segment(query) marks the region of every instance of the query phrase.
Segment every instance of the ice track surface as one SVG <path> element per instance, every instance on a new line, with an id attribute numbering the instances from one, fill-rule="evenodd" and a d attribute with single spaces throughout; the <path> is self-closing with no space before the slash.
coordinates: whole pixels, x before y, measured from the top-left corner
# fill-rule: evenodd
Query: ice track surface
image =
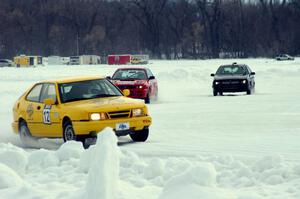
<path id="1" fill-rule="evenodd" d="M 117 196 L 108 196 L 122 199 L 133 198 L 158 199 L 185 198 L 224 199 L 300 198 L 300 100 L 300 58 L 294 61 L 277 61 L 270 59 L 212 60 L 190 61 L 153 61 L 148 65 L 158 80 L 159 92 L 159 99 L 148 106 L 154 122 L 150 129 L 150 137 L 146 143 L 132 143 L 129 137 L 120 137 L 116 146 L 120 151 L 112 154 L 119 162 L 118 168 L 119 172 L 118 178 L 113 181 L 119 185 Z M 83 194 L 87 191 L 81 188 L 90 183 L 88 171 L 82 159 L 92 152 L 82 150 L 78 144 L 63 145 L 61 140 L 41 139 L 32 149 L 22 149 L 18 136 L 12 133 L 11 127 L 12 115 L 12 107 L 16 99 L 30 86 L 36 81 L 82 75 L 94 75 L 111 76 L 118 66 L 98 65 L 100 66 L 50 66 L 30 68 L 0 68 L 0 170 L 0 198 L 74 198 L 74 193 Z M 249 96 L 244 93 L 231 93 L 213 98 L 211 86 L 212 80 L 210 76 L 222 64 L 229 64 L 233 62 L 248 64 L 256 74 L 256 89 L 254 94 Z M 111 168 L 110 161 L 103 161 L 109 163 L 98 172 L 115 173 L 107 168 Z M 70 154 L 64 158 L 59 154 Z M 109 184 L 100 181 L 103 186 Z M 105 164 L 98 159 L 98 164 Z M 92 193 L 85 194 L 92 198 Z M 102 186 L 96 183 L 95 186 Z"/>

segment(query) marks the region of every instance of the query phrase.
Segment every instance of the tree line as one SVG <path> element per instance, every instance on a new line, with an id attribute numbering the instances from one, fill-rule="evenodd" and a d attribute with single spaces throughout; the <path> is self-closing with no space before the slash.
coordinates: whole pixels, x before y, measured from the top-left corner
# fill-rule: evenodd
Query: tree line
<path id="1" fill-rule="evenodd" d="M 101 55 L 129 53 L 134 54 L 148 54 L 153 58 L 175 59 L 186 58 L 196 59 L 207 58 L 215 58 L 221 55 L 243 57 L 271 57 L 278 53 L 289 53 L 293 55 L 300 55 L 300 0 L 25 0 L 0 0 L 0 58 L 10 58 L 20 54 L 50 56 L 51 55 L 70 56 L 80 54 L 94 54 Z"/>

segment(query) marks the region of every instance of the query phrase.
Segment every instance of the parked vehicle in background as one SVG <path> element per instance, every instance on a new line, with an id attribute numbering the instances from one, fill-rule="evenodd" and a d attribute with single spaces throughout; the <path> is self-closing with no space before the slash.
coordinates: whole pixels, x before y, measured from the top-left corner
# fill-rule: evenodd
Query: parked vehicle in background
<path id="1" fill-rule="evenodd" d="M 43 64 L 43 60 L 42 56 L 31 56 L 25 55 L 22 55 L 14 57 L 14 62 L 16 66 L 17 67 L 21 67 L 36 66 L 41 65 Z"/>
<path id="2" fill-rule="evenodd" d="M 12 61 L 8 59 L 0 59 L 0 67 L 10 67 L 14 65 Z"/>
<path id="3" fill-rule="evenodd" d="M 109 65 L 123 65 L 130 64 L 131 55 L 127 54 L 122 54 L 124 55 L 108 55 L 107 61 Z"/>
<path id="4" fill-rule="evenodd" d="M 15 133 L 19 133 L 21 140 L 26 145 L 33 137 L 46 138 L 62 138 L 66 141 L 74 140 L 83 142 L 84 146 L 88 146 L 90 140 L 95 140 L 97 134 L 107 127 L 111 127 L 117 136 L 124 136 L 129 135 L 133 141 L 143 142 L 147 140 L 152 120 L 148 113 L 147 107 L 143 101 L 127 98 L 129 94 L 129 90 L 125 90 L 123 95 L 118 88 L 105 78 L 93 77 L 79 77 L 75 78 L 40 82 L 35 84 L 18 99 L 13 108 L 13 116 L 14 120 L 12 126 Z"/>
<path id="5" fill-rule="evenodd" d="M 94 55 L 82 55 L 80 56 L 72 56 L 71 55 L 69 64 L 72 65 L 96 65 L 101 63 L 101 61 L 100 56 Z"/>
<path id="6" fill-rule="evenodd" d="M 287 54 L 280 54 L 274 58 L 279 61 L 290 60 L 294 60 L 294 57 L 291 56 Z"/>
<path id="7" fill-rule="evenodd" d="M 232 65 L 224 65 L 220 66 L 216 72 L 216 74 L 211 74 L 212 77 L 214 77 L 213 84 L 212 82 L 213 94 L 214 96 L 221 95 L 225 92 L 246 92 L 249 96 L 254 91 L 255 87 L 255 77 L 254 79 L 255 72 L 252 72 L 249 66 L 242 64 L 233 63 Z"/>
<path id="8" fill-rule="evenodd" d="M 136 64 L 147 64 L 149 60 L 149 55 L 138 54 L 134 55 L 128 54 L 124 54 L 122 55 L 108 55 L 107 60 L 108 64 L 111 65 L 119 65 Z"/>
<path id="9" fill-rule="evenodd" d="M 158 96 L 158 84 L 156 79 L 149 68 L 142 67 L 140 68 L 121 68 L 117 69 L 111 78 L 111 80 L 120 90 L 129 89 L 130 93 L 129 97 L 136 98 L 144 99 L 145 103 L 150 103 L 151 100 L 156 100 Z"/>
<path id="10" fill-rule="evenodd" d="M 149 55 L 131 55 L 130 62 L 132 64 L 148 64 L 149 59 Z"/>
<path id="11" fill-rule="evenodd" d="M 70 58 L 68 57 L 52 56 L 49 56 L 48 59 L 48 65 L 64 65 L 69 64 L 70 60 Z"/>

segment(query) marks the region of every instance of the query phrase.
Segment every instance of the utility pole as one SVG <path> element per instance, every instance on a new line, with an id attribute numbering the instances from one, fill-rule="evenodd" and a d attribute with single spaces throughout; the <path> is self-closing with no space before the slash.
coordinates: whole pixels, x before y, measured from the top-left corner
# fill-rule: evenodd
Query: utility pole
<path id="1" fill-rule="evenodd" d="M 79 56 L 79 42 L 80 36 L 79 38 L 79 33 L 77 30 L 77 38 L 76 39 L 77 43 L 76 41 L 77 46 L 76 44 L 77 50 L 77 56 Z"/>

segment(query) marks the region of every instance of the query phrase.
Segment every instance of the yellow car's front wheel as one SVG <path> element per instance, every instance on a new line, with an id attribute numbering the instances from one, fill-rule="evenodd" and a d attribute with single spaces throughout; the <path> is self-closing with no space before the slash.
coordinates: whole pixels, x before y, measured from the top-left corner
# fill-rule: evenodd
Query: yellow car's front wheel
<path id="1" fill-rule="evenodd" d="M 145 142 L 147 139 L 149 134 L 149 130 L 150 129 L 146 128 L 145 129 L 137 131 L 134 131 L 134 132 L 130 134 L 131 139 L 136 142 Z"/>
<path id="2" fill-rule="evenodd" d="M 89 146 L 96 143 L 96 138 L 98 137 L 94 137 L 87 135 L 76 135 L 73 127 L 71 122 L 69 121 L 68 121 L 64 123 L 63 128 L 63 136 L 64 142 L 71 141 L 77 141 L 82 142 L 83 146 L 85 149 L 89 148 Z"/>
<path id="3" fill-rule="evenodd" d="M 76 138 L 76 137 L 72 124 L 70 122 L 66 122 L 63 126 L 63 136 L 64 142 L 71 141 L 73 140 L 74 141 L 78 140 Z"/>

